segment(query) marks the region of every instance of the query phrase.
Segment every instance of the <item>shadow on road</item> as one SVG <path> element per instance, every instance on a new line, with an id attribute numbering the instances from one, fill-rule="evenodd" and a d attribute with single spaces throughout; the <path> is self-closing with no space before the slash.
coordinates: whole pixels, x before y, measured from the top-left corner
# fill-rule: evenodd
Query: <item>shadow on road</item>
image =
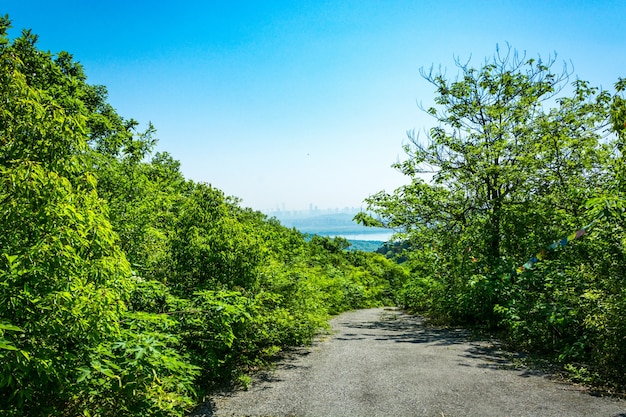
<path id="1" fill-rule="evenodd" d="M 362 323 L 346 322 L 337 323 L 343 328 L 353 330 L 355 332 L 341 332 L 334 338 L 340 340 L 360 340 L 370 338 L 381 341 L 390 341 L 400 343 L 414 343 L 418 344 L 429 343 L 434 343 L 438 345 L 451 345 L 465 343 L 470 339 L 470 332 L 464 329 L 444 328 L 439 328 L 426 325 L 423 318 L 405 315 L 400 316 L 396 315 L 392 315 L 389 319 L 384 317 L 378 321 Z"/>
<path id="2" fill-rule="evenodd" d="M 381 316 L 380 320 L 362 323 L 346 321 L 337 323 L 340 330 L 334 339 L 342 341 L 349 341 L 370 339 L 378 341 L 387 341 L 397 343 L 426 344 L 438 346 L 468 345 L 468 348 L 463 350 L 460 359 L 469 359 L 466 361 L 459 361 L 459 366 L 474 366 L 492 369 L 520 369 L 510 360 L 523 357 L 525 355 L 502 351 L 496 342 L 484 339 L 479 339 L 468 330 L 460 328 L 437 327 L 426 324 L 424 318 L 400 313 Z M 532 375 L 547 375 L 543 372 L 538 370 L 524 369 L 520 375 L 528 377 Z M 479 359 L 474 362 L 470 359 Z"/>
<path id="3" fill-rule="evenodd" d="M 318 340 L 309 348 L 303 347 L 281 352 L 276 358 L 270 369 L 258 372 L 246 396 L 253 398 L 271 398 L 290 390 L 292 385 L 304 385 L 308 393 L 312 392 L 305 383 L 312 373 L 315 363 L 309 359 L 326 362 L 330 353 L 344 352 L 344 361 L 334 361 L 332 370 L 341 369 L 342 364 L 350 364 L 354 359 L 354 364 L 346 366 L 346 374 L 354 374 L 354 368 L 368 362 L 378 363 L 362 359 L 378 355 L 384 359 L 401 351 L 420 352 L 411 354 L 409 361 L 431 367 L 432 379 L 449 378 L 453 375 L 493 375 L 493 371 L 500 371 L 498 381 L 505 381 L 510 386 L 518 386 L 511 381 L 521 378 L 530 378 L 521 382 L 524 386 L 536 384 L 535 376 L 550 377 L 546 372 L 516 366 L 517 360 L 525 355 L 504 351 L 497 341 L 477 337 L 467 329 L 437 327 L 428 325 L 423 318 L 402 313 L 396 310 L 378 310 L 370 312 L 366 311 L 350 313 L 338 317 L 333 324 L 334 333 Z M 212 400 L 198 407 L 189 417 L 207 417 L 219 415 L 216 410 L 231 400 L 236 392 L 231 389 L 214 393 Z M 451 395 L 454 400 L 456 391 L 450 391 L 444 383 L 437 392 Z M 442 378 L 438 367 L 446 368 L 447 372 Z M 559 388 L 560 392 L 580 389 L 568 388 Z M 626 417 L 626 413 L 610 415 L 614 417 Z M 253 408 L 256 400 L 249 403 L 244 403 Z M 415 355 L 421 355 L 421 359 L 415 360 Z M 248 414 L 225 414 L 226 415 L 254 415 Z M 383 359 L 378 365 L 387 363 Z M 544 406 L 539 402 L 538 410 Z M 531 407 L 525 403 L 523 407 Z"/>

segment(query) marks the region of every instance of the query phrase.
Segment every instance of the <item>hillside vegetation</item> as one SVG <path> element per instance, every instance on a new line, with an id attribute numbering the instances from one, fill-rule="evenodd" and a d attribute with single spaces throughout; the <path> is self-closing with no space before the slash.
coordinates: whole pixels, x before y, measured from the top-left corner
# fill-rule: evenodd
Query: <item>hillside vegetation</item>
<path id="1" fill-rule="evenodd" d="M 501 50 L 479 68 L 458 61 L 459 75 L 453 81 L 432 70 L 422 74 L 435 88 L 435 106 L 425 109 L 436 125 L 422 136 L 411 134 L 406 148 L 407 160 L 396 165 L 412 182 L 392 193 L 379 192 L 366 201 L 386 226 L 403 229 L 407 242 L 388 249 L 400 252 L 411 269 L 411 277 L 400 291 L 403 305 L 442 321 L 474 325 L 500 332 L 517 349 L 543 353 L 556 360 L 579 381 L 601 383 L 622 391 L 626 385 L 626 168 L 624 152 L 626 137 L 626 79 L 617 80 L 614 92 L 599 89 L 580 79 L 568 84 L 570 71 L 553 72 L 554 59 L 543 60 L 528 59 L 511 50 Z M 381 221 L 363 214 L 358 217 L 365 224 L 381 225 Z M 423 181 L 424 172 L 432 175 L 432 182 Z"/>
<path id="2" fill-rule="evenodd" d="M 247 384 L 246 373 L 262 365 L 281 348 L 308 343 L 315 333 L 326 326 L 328 316 L 350 309 L 393 303 L 393 289 L 407 279 L 405 270 L 378 254 L 346 251 L 348 241 L 321 237 L 305 240 L 303 234 L 257 212 L 241 207 L 237 200 L 206 184 L 189 181 L 181 175 L 179 163 L 166 153 L 153 153 L 155 142 L 152 126 L 141 132 L 136 121 L 121 117 L 107 102 L 106 88 L 87 84 L 83 69 L 65 51 L 55 55 L 37 49 L 37 37 L 28 31 L 12 41 L 7 37 L 8 16 L 0 19 L 0 226 L 0 414 L 6 416 L 181 416 L 201 399 L 204 391 L 227 380 Z"/>
<path id="3" fill-rule="evenodd" d="M 310 342 L 331 315 L 348 310 L 396 303 L 449 323 L 465 323 L 497 331 L 518 348 L 550 355 L 580 380 L 623 390 L 626 372 L 626 167 L 623 154 L 626 128 L 625 80 L 618 80 L 613 94 L 579 80 L 568 86 L 568 73 L 552 73 L 550 62 L 527 60 L 509 51 L 476 69 L 460 64 L 460 77 L 451 83 L 442 74 L 423 73 L 436 89 L 435 107 L 426 110 L 437 122 L 422 141 L 416 134 L 406 148 L 408 159 L 396 165 L 412 182 L 392 193 L 379 192 L 367 200 L 369 213 L 356 216 L 362 224 L 401 230 L 404 241 L 380 249 L 388 255 L 350 250 L 347 239 L 307 235 L 249 208 L 210 185 L 183 178 L 179 162 L 164 152 L 155 152 L 155 129 L 119 115 L 107 101 L 107 88 L 88 84 L 83 68 L 66 51 L 54 54 L 37 49 L 37 37 L 27 30 L 14 40 L 8 37 L 9 18 L 0 18 L 0 380 L 0 415 L 5 416 L 182 416 L 219 383 L 248 384 L 248 374 L 262 366 L 280 350 Z M 421 179 L 424 172 L 434 175 L 432 183 Z"/>

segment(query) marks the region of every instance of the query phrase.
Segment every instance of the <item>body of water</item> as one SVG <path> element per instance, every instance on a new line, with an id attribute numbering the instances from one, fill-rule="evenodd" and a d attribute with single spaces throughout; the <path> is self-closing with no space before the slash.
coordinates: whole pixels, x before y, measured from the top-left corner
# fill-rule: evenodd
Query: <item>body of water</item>
<path id="1" fill-rule="evenodd" d="M 332 237 L 341 237 L 350 240 L 377 241 L 385 242 L 389 241 L 394 232 L 377 232 L 375 233 L 349 234 L 343 234 L 329 235 Z"/>

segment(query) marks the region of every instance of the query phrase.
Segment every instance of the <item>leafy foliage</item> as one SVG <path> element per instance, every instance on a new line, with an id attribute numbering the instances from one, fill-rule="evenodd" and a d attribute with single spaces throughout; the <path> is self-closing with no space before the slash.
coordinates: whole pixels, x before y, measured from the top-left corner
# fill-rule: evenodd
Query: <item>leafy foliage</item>
<path id="1" fill-rule="evenodd" d="M 2 355 L 1 363 L 3 378 L 0 382 L 0 408 L 8 415 L 47 415 L 66 403 L 76 402 L 80 412 L 84 404 L 75 381 L 75 371 L 99 360 L 98 349 L 120 334 L 120 322 L 126 313 L 125 301 L 131 290 L 130 267 L 117 243 L 117 239 L 96 190 L 95 177 L 84 169 L 87 146 L 85 138 L 87 113 L 77 93 L 82 79 L 80 72 L 66 72 L 59 62 L 68 56 L 62 55 L 56 60 L 34 48 L 36 38 L 27 31 L 12 43 L 2 42 L 0 95 L 4 106 L 0 115 L 2 158 L 0 169 L 0 199 L 3 203 L 0 220 L 4 231 L 0 240 L 2 251 L 0 274 L 0 318 L 12 325 L 5 330 L 13 330 L 7 343 L 10 350 Z M 9 22 L 4 18 L 1 26 L 6 28 Z"/>
<path id="2" fill-rule="evenodd" d="M 305 236 L 260 213 L 239 207 L 239 202 L 211 186 L 186 180 L 180 172 L 180 164 L 165 152 L 152 154 L 156 141 L 153 125 L 140 132 L 138 122 L 121 118 L 107 102 L 106 87 L 88 85 L 82 68 L 65 51 L 56 55 L 36 49 L 37 38 L 28 30 L 13 41 L 7 38 L 8 16 L 0 19 L 0 201 L 0 325 L 0 414 L 8 416 L 82 415 L 87 416 L 182 416 L 212 386 L 229 381 L 249 382 L 245 373 L 258 368 L 281 349 L 310 342 L 316 333 L 325 327 L 330 313 L 394 302 L 393 286 L 406 280 L 406 271 L 378 254 L 345 251 L 350 243 L 344 240 Z"/>
<path id="3" fill-rule="evenodd" d="M 431 70 L 422 75 L 436 87 L 435 107 L 426 110 L 438 122 L 423 141 L 413 133 L 405 149 L 409 159 L 395 165 L 413 181 L 392 193 L 381 192 L 368 199 L 369 208 L 379 215 L 387 226 L 404 229 L 411 249 L 406 256 L 413 274 L 399 294 L 403 304 L 412 309 L 428 312 L 433 318 L 501 329 L 515 346 L 551 354 L 574 369 L 584 368 L 614 384 L 626 384 L 624 340 L 626 331 L 619 318 L 624 312 L 625 297 L 623 279 L 626 266 L 624 246 L 624 109 L 624 79 L 617 82 L 615 95 L 578 80 L 567 86 L 568 68 L 559 73 L 552 72 L 554 58 L 545 62 L 520 56 L 510 49 L 496 55 L 477 69 L 457 61 L 461 73 L 454 82 Z M 559 250 L 545 251 L 545 247 L 588 224 L 588 234 Z M 534 253 L 541 259 L 532 269 L 516 272 Z M 432 182 L 423 181 L 424 173 L 432 174 Z M 366 215 L 360 215 L 362 223 L 372 222 Z"/>

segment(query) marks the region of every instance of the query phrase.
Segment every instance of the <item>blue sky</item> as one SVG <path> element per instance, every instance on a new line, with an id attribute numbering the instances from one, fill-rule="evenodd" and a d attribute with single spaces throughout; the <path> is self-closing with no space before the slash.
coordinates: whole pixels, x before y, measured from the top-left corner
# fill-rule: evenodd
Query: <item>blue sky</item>
<path id="1" fill-rule="evenodd" d="M 13 22 L 12 36 L 29 27 L 40 37 L 40 48 L 54 52 L 66 50 L 84 65 L 90 83 L 108 86 L 110 102 L 122 116 L 157 126 L 158 150 L 169 152 L 180 161 L 186 178 L 211 184 L 243 200 L 242 205 L 265 211 L 279 207 L 288 209 L 359 207 L 367 196 L 383 189 L 391 191 L 407 180 L 389 165 L 404 157 L 402 147 L 408 130 L 433 127 L 433 121 L 420 112 L 418 103 L 431 103 L 434 89 L 420 77 L 419 69 L 442 66 L 451 78 L 456 74 L 455 55 L 478 66 L 500 46 L 508 44 L 532 58 L 557 53 L 559 61 L 571 62 L 578 77 L 610 89 L 619 76 L 626 77 L 626 1 L 304 1 L 85 1 L 1 0 L 0 14 L 8 13 Z"/>

